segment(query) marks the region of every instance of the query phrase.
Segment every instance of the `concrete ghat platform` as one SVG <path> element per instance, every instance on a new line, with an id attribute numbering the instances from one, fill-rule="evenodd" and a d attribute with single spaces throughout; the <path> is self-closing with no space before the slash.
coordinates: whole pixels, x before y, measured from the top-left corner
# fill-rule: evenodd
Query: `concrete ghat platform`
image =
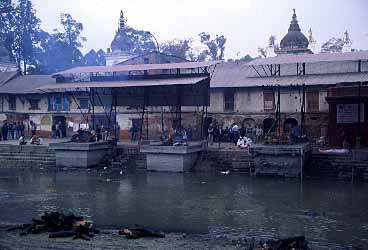
<path id="1" fill-rule="evenodd" d="M 140 152 L 146 154 L 147 168 L 148 171 L 169 172 L 188 172 L 193 168 L 196 161 L 200 152 L 205 150 L 207 144 L 204 142 L 192 142 L 185 146 L 163 146 L 159 144 L 152 144 L 143 146 L 140 148 Z"/>
<path id="2" fill-rule="evenodd" d="M 111 144 L 105 142 L 85 143 L 80 143 L 66 142 L 64 143 L 56 143 L 50 144 L 50 148 L 55 151 L 56 161 L 56 166 L 59 167 L 87 168 L 95 166 L 99 164 L 103 158 L 111 149 Z"/>
<path id="3" fill-rule="evenodd" d="M 307 160 L 311 154 L 312 149 L 310 143 L 302 143 L 304 144 L 288 145 L 253 145 L 249 151 L 254 161 L 255 170 L 254 175 L 268 175 L 284 177 L 300 177 Z"/>

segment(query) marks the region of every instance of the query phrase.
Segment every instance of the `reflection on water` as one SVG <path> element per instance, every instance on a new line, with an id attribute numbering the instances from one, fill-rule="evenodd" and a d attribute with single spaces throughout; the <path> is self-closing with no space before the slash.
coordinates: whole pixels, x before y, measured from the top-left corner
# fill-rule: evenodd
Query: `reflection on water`
<path id="1" fill-rule="evenodd" d="M 307 181 L 301 186 L 298 182 L 269 179 L 256 179 L 239 175 L 222 176 L 186 174 L 142 173 L 130 174 L 116 178 L 110 177 L 111 181 L 106 181 L 106 176 L 102 177 L 82 171 L 49 173 L 22 171 L 17 172 L 0 169 L 0 223 L 24 223 L 46 210 L 60 209 L 83 215 L 92 220 L 99 228 L 117 228 L 136 224 L 153 226 L 170 231 L 205 233 L 240 232 L 246 235 L 265 235 L 281 237 L 304 234 L 310 239 L 318 241 L 340 243 L 358 243 L 368 246 L 368 186 L 318 181 Z"/>

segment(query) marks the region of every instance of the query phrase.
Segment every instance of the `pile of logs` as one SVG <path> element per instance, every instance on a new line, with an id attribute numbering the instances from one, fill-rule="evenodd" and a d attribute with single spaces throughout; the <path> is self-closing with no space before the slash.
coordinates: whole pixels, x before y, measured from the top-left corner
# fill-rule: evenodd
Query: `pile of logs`
<path id="1" fill-rule="evenodd" d="M 32 224 L 25 224 L 15 227 L 8 229 L 8 231 L 21 230 L 20 235 L 24 236 L 30 234 L 49 233 L 49 238 L 60 238 L 73 237 L 73 239 L 79 239 L 90 240 L 90 238 L 99 233 L 99 230 L 93 228 L 90 224 L 85 221 L 83 217 L 76 216 L 72 214 L 70 215 L 65 215 L 62 213 L 57 212 L 53 212 L 49 213 L 45 212 L 39 219 L 32 219 Z"/>

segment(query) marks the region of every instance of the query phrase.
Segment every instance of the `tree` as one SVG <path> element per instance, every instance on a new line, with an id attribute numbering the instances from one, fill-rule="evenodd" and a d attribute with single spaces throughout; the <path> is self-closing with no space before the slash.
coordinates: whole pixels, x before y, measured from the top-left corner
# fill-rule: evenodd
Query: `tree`
<path id="1" fill-rule="evenodd" d="M 338 52 L 338 53 L 342 52 L 343 46 L 344 46 L 344 42 L 343 39 L 339 38 L 331 38 L 321 46 L 321 52 L 324 53 L 334 53 Z"/>
<path id="2" fill-rule="evenodd" d="M 199 36 L 202 44 L 203 44 L 207 46 L 206 52 L 202 52 L 202 58 L 205 54 L 210 56 L 212 60 L 223 60 L 224 56 L 226 40 L 227 40 L 222 34 L 221 36 L 217 35 L 215 39 L 211 39 L 211 37 L 209 33 L 203 32 L 199 34 Z"/>
<path id="3" fill-rule="evenodd" d="M 1 0 L 0 3 L 0 60 L 1 58 L 5 58 L 8 60 L 12 58 L 10 54 L 11 46 L 11 42 L 9 42 L 10 35 L 10 31 L 12 26 L 11 24 L 14 20 L 13 16 L 14 10 L 12 6 L 9 1 Z"/>
<path id="4" fill-rule="evenodd" d="M 83 42 L 87 40 L 81 34 L 83 30 L 83 24 L 74 20 L 70 14 L 61 14 L 60 21 L 63 27 L 63 31 L 54 30 L 52 34 L 50 34 L 44 31 L 39 32 L 39 43 L 37 48 L 36 69 L 32 70 L 35 72 L 49 74 L 53 73 L 77 66 L 84 65 L 84 58 L 79 48 L 83 46 Z"/>
<path id="5" fill-rule="evenodd" d="M 267 57 L 267 48 L 259 47 L 258 48 L 258 52 L 260 56 L 260 57 L 265 58 Z"/>
<path id="6" fill-rule="evenodd" d="M 183 40 L 179 39 L 173 39 L 175 40 L 168 41 L 160 45 L 161 51 L 165 53 L 173 55 L 186 59 L 190 57 L 189 52 L 190 54 L 191 48 L 192 39 L 184 39 Z"/>
<path id="7" fill-rule="evenodd" d="M 4 43 L 6 49 L 10 52 L 12 59 L 14 59 L 20 68 L 22 67 L 24 73 L 27 73 L 27 66 L 33 63 L 34 59 L 34 53 L 37 42 L 37 35 L 40 30 L 40 19 L 36 15 L 36 11 L 33 6 L 31 0 L 19 0 L 16 5 L 12 6 L 9 0 L 2 0 L 0 6 L 2 12 L 0 16 L 0 38 Z"/>
<path id="8" fill-rule="evenodd" d="M 82 23 L 78 22 L 74 19 L 73 19 L 71 15 L 67 13 L 62 13 L 60 18 L 60 22 L 62 25 L 64 30 L 64 34 L 63 32 L 62 35 L 64 42 L 67 42 L 70 47 L 75 49 L 83 47 L 82 43 L 87 41 L 86 37 L 81 36 L 81 34 L 84 28 Z"/>
<path id="9" fill-rule="evenodd" d="M 36 15 L 36 11 L 33 6 L 32 2 L 29 0 L 19 0 L 18 6 L 15 9 L 15 16 L 16 20 L 14 24 L 15 24 L 14 41 L 12 49 L 15 53 L 15 57 L 19 67 L 22 62 L 23 66 L 23 71 L 25 75 L 27 71 L 27 65 L 33 63 L 34 59 L 34 50 L 37 43 L 37 35 L 40 30 L 40 25 L 41 21 Z"/>

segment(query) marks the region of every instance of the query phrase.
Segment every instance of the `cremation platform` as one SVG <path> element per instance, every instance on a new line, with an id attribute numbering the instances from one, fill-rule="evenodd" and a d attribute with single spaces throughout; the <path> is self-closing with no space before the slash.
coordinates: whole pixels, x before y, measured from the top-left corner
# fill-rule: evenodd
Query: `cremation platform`
<path id="1" fill-rule="evenodd" d="M 249 151 L 254 161 L 255 166 L 254 171 L 254 175 L 264 175 L 286 177 L 302 177 L 303 171 L 304 166 L 306 162 L 311 154 L 312 149 L 310 143 L 301 143 L 303 144 L 287 145 L 269 145 L 257 144 L 250 147 Z"/>
<path id="2" fill-rule="evenodd" d="M 108 153 L 111 149 L 111 144 L 106 142 L 79 143 L 69 142 L 62 143 L 54 143 L 50 144 L 51 149 L 55 150 L 56 160 L 56 166 L 59 167 L 82 168 L 87 168 L 97 166 L 101 161 Z"/>
<path id="3" fill-rule="evenodd" d="M 198 158 L 200 152 L 205 150 L 207 146 L 207 142 L 191 142 L 187 145 L 175 146 L 162 146 L 161 143 L 154 143 L 147 145 L 141 146 L 140 152 L 146 154 L 147 168 L 148 171 L 166 172 L 188 172 L 194 167 L 195 163 Z"/>

